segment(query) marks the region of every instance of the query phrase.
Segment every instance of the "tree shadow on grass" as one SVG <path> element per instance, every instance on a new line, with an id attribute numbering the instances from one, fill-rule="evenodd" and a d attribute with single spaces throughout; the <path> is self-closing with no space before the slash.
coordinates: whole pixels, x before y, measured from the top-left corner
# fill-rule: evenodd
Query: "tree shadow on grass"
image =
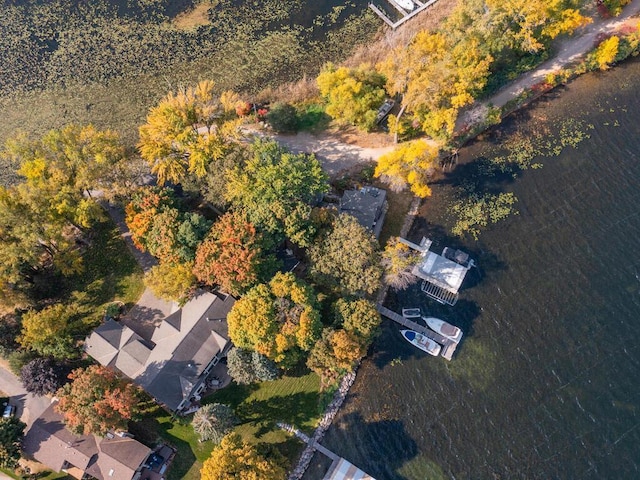
<path id="1" fill-rule="evenodd" d="M 248 423 L 259 428 L 255 434 L 257 439 L 273 430 L 277 422 L 282 422 L 302 428 L 318 416 L 318 408 L 319 394 L 312 392 L 300 392 L 286 396 L 277 396 L 264 400 L 254 400 L 242 404 L 236 409 L 236 413 L 243 423 Z"/>

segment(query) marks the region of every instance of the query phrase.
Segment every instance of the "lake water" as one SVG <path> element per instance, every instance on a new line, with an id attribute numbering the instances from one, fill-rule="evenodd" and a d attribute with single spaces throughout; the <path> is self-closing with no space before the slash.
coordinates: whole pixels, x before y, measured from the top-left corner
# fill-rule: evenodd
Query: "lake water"
<path id="1" fill-rule="evenodd" d="M 514 131 L 531 132 L 552 131 L 569 118 L 583 122 L 591 137 L 556 157 L 540 158 L 543 168 L 527 171 L 499 187 L 517 194 L 519 214 L 483 232 L 479 241 L 454 239 L 447 235 L 452 221 L 446 209 L 465 166 L 435 187 L 409 237 L 415 240 L 430 234 L 439 248 L 451 243 L 464 248 L 478 259 L 479 269 L 472 270 L 457 306 L 445 308 L 429 301 L 415 288 L 388 298 L 390 308 L 415 307 L 463 327 L 466 335 L 453 361 L 430 357 L 403 341 L 396 326 L 386 322 L 343 407 L 324 440 L 325 445 L 380 480 L 475 479 L 640 479 L 640 258 L 640 62 L 633 61 L 606 73 L 586 76 L 553 93 L 483 140 L 465 149 L 461 157 L 466 163 L 503 143 Z M 322 478 L 317 462 L 305 478 Z"/>

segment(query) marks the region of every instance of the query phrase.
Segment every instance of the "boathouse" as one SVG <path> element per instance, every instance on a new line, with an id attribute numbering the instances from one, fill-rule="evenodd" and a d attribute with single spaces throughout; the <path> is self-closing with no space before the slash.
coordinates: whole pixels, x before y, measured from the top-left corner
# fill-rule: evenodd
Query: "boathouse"
<path id="1" fill-rule="evenodd" d="M 413 267 L 412 274 L 423 280 L 422 291 L 439 302 L 448 305 L 453 305 L 457 302 L 459 290 L 469 269 L 475 266 L 474 261 L 465 253 L 459 250 L 455 250 L 445 247 L 441 256 L 429 250 L 433 241 L 423 237 L 419 245 L 402 238 L 399 241 L 422 254 L 422 260 Z"/>

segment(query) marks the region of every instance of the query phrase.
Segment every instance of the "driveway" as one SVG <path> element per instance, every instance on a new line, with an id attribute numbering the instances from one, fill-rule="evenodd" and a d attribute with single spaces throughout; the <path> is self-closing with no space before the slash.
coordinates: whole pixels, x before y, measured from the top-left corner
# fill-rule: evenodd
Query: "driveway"
<path id="1" fill-rule="evenodd" d="M 35 396 L 26 392 L 19 379 L 2 365 L 0 365 L 0 385 L 2 389 L 10 398 L 10 403 L 16 406 L 17 410 L 16 414 L 28 425 L 25 431 L 29 429 L 31 425 L 51 403 L 51 399 L 47 397 Z"/>

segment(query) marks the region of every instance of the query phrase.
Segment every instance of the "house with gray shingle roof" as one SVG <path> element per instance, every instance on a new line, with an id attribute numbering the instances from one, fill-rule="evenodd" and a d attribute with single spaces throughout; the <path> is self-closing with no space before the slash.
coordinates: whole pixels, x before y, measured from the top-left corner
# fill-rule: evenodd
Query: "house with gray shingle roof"
<path id="1" fill-rule="evenodd" d="M 57 402 L 53 402 L 33 424 L 24 437 L 22 444 L 24 452 L 56 472 L 65 472 L 75 478 L 94 478 L 98 480 L 132 480 L 140 478 L 140 472 L 151 451 L 149 448 L 127 435 L 110 434 L 103 438 L 93 435 L 75 435 L 65 428 L 62 415 L 54 410 Z"/>
<path id="2" fill-rule="evenodd" d="M 229 344 L 226 316 L 235 302 L 233 297 L 201 292 L 180 309 L 166 317 L 154 331 L 150 340 L 145 340 L 128 327 L 113 320 L 108 320 L 92 332 L 85 342 L 85 351 L 103 365 L 116 369 L 139 385 L 159 402 L 174 411 L 181 411 L 190 404 L 190 399 L 200 393 L 205 387 L 206 376 L 225 354 Z"/>
<path id="3" fill-rule="evenodd" d="M 340 201 L 339 212 L 349 214 L 356 218 L 361 225 L 372 231 L 377 238 L 380 234 L 387 208 L 386 191 L 372 186 L 367 186 L 357 190 L 353 190 L 345 191 Z"/>

